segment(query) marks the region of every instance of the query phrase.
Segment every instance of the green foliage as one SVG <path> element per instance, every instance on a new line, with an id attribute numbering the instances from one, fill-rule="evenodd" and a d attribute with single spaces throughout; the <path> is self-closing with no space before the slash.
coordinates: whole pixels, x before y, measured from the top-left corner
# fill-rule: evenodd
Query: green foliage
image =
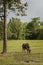
<path id="1" fill-rule="evenodd" d="M 20 37 L 21 25 L 20 19 L 15 18 L 17 19 L 12 18 L 8 24 L 8 30 L 9 30 L 8 34 L 12 33 L 11 34 L 10 38 L 11 36 L 11 39 L 19 39 Z"/>
<path id="2" fill-rule="evenodd" d="M 23 23 L 19 20 L 21 19 L 15 18 L 11 18 L 13 19 L 10 19 L 9 23 L 6 25 L 8 25 L 7 28 L 7 35 L 8 39 L 24 39 L 22 40 L 27 39 L 43 39 L 43 25 L 42 24 L 43 22 L 39 22 L 39 19 L 37 22 L 36 20 L 34 21 L 32 20 L 31 22 L 27 23 L 28 22 Z M 0 39 L 3 39 L 3 22 L 0 21 Z"/>
<path id="3" fill-rule="evenodd" d="M 25 29 L 27 25 L 27 22 L 23 23 L 22 23 L 21 27 L 22 25 L 21 34 L 21 38 L 24 39 L 25 39 Z"/>
<path id="4" fill-rule="evenodd" d="M 37 39 L 39 39 L 43 40 L 43 29 L 38 29 L 37 32 Z"/>
<path id="5" fill-rule="evenodd" d="M 33 18 L 32 21 L 27 24 L 26 29 L 26 39 L 37 39 L 37 30 L 40 26 L 39 25 L 39 18 Z"/>
<path id="6" fill-rule="evenodd" d="M 21 0 L 1 0 L 3 1 L 0 0 L 0 6 L 2 6 L 0 9 L 1 13 L 2 12 L 4 11 L 2 10 L 5 3 L 7 9 L 12 10 L 14 13 L 15 11 L 16 16 L 17 14 L 25 16 L 26 12 L 25 14 L 25 10 L 27 10 L 27 6 L 28 6 L 26 1 L 26 3 L 22 3 Z"/>
<path id="7" fill-rule="evenodd" d="M 43 20 L 41 23 L 40 21 L 40 25 L 43 26 Z"/>
<path id="8" fill-rule="evenodd" d="M 9 21 L 8 26 L 8 39 L 25 39 L 25 28 L 27 24 L 27 22 L 24 23 L 20 22 L 20 19 L 15 18 L 17 19 L 13 18 Z"/>

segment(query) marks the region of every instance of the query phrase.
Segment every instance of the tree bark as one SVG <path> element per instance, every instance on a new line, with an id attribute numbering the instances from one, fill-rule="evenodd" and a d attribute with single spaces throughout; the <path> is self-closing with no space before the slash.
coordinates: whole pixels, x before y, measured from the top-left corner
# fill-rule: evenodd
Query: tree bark
<path id="1" fill-rule="evenodd" d="M 6 4 L 3 4 L 4 10 L 4 34 L 3 45 L 3 49 L 2 53 L 6 53 L 7 51 L 7 26 L 6 15 Z"/>
<path id="2" fill-rule="evenodd" d="M 19 30 L 17 33 L 17 41 L 19 38 Z"/>

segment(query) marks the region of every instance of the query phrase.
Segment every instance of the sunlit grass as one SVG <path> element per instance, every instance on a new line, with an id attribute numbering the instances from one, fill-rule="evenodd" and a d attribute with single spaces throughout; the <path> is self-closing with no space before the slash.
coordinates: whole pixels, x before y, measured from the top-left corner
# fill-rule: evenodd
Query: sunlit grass
<path id="1" fill-rule="evenodd" d="M 0 54 L 0 65 L 43 65 L 43 40 L 8 40 L 8 42 L 7 42 L 7 54 Z M 28 53 L 22 52 L 22 45 L 23 43 L 28 42 L 30 46 L 31 49 L 31 54 L 30 55 Z M 2 44 L 4 42 L 0 41 L 0 53 L 2 51 L 3 44 Z M 27 63 L 27 61 L 30 61 Z M 25 61 L 24 63 L 23 61 Z M 22 61 L 22 62 L 21 61 Z M 23 63 L 22 62 L 23 62 Z"/>
<path id="2" fill-rule="evenodd" d="M 11 40 L 13 41 L 8 41 L 8 45 L 7 43 L 8 46 L 7 47 L 9 52 L 13 51 L 14 52 L 21 52 L 22 50 L 22 44 L 26 42 L 28 42 L 32 51 L 32 53 L 36 53 L 34 52 L 38 53 L 42 53 L 43 51 L 43 40 Z"/>

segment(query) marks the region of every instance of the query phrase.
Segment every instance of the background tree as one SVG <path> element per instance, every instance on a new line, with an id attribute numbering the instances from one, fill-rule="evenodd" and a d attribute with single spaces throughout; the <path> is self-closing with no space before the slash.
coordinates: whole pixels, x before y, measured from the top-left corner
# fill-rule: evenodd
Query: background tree
<path id="1" fill-rule="evenodd" d="M 40 26 L 38 30 L 37 31 L 37 39 L 43 40 L 43 22 L 40 22 Z"/>
<path id="2" fill-rule="evenodd" d="M 20 19 L 14 18 L 10 19 L 10 22 L 8 24 L 8 39 L 20 39 L 21 31 L 21 24 Z M 9 36 L 9 34 L 10 34 L 10 35 Z"/>
<path id="3" fill-rule="evenodd" d="M 42 22 L 41 20 L 40 25 L 43 26 L 43 21 Z"/>
<path id="4" fill-rule="evenodd" d="M 36 37 L 37 31 L 37 30 L 39 27 L 39 18 L 32 18 L 32 21 L 27 24 L 26 29 L 26 39 L 36 39 L 37 35 Z"/>
<path id="5" fill-rule="evenodd" d="M 25 39 L 25 32 L 26 30 L 25 29 L 28 23 L 27 22 L 23 22 L 25 23 L 22 23 L 22 30 L 21 28 L 22 39 Z"/>

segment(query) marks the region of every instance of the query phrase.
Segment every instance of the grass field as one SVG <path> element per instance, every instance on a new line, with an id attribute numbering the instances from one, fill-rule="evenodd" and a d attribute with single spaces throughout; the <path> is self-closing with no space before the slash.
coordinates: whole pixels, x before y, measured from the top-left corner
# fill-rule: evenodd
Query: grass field
<path id="1" fill-rule="evenodd" d="M 7 43 L 7 54 L 0 54 L 0 65 L 43 65 L 43 40 L 9 40 Z M 24 42 L 28 42 L 30 46 L 31 50 L 31 54 L 30 55 L 27 53 L 22 51 L 22 45 Z M 3 41 L 0 41 L 0 53 L 2 50 L 3 43 L 2 45 Z"/>

